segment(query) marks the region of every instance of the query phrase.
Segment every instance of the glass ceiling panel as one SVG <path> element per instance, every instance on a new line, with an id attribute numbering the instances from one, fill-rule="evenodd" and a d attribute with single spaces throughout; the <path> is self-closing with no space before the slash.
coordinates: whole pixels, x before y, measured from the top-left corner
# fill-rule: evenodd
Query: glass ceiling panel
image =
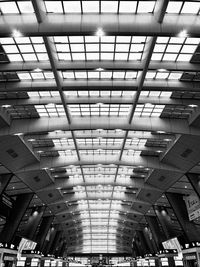
<path id="1" fill-rule="evenodd" d="M 123 80 L 137 79 L 137 78 L 140 73 L 141 72 L 133 71 L 101 71 L 95 70 L 97 71 L 68 71 L 62 72 L 62 77 L 65 81 L 65 79 L 69 80 L 73 80 L 86 79 L 90 80 L 107 79 L 125 79 Z"/>
<path id="2" fill-rule="evenodd" d="M 6 38 L 0 38 L 0 45 L 1 43 L 3 49 L 7 55 L 11 63 L 12 62 L 26 62 L 31 61 L 36 62 L 43 61 L 47 61 L 49 60 L 45 45 L 42 37 L 17 37 L 15 38 L 10 37 Z M 30 79 L 29 76 L 30 74 L 27 72 L 25 72 L 24 77 L 24 79 Z"/>
<path id="3" fill-rule="evenodd" d="M 168 4 L 167 10 L 166 11 L 167 13 L 184 14 L 191 14 L 195 15 L 199 14 L 200 6 L 200 5 L 199 1 L 170 1 Z"/>
<path id="4" fill-rule="evenodd" d="M 2 1 L 1 0 L 0 5 L 1 14 L 21 14 L 34 13 L 34 8 L 33 10 L 32 2 L 30 1 Z"/>
<path id="5" fill-rule="evenodd" d="M 142 36 L 104 36 L 100 37 L 96 36 L 69 36 L 63 37 L 59 36 L 57 37 L 53 37 L 56 49 L 58 60 L 76 61 L 85 60 L 83 61 L 98 60 L 112 60 L 116 61 L 121 60 L 141 60 L 143 55 L 145 45 L 148 40 L 148 37 Z M 81 72 L 75 71 L 77 72 L 62 72 L 63 78 L 75 79 L 73 78 L 85 78 L 88 76 L 93 79 L 98 78 L 109 78 L 111 74 L 114 76 L 118 74 L 119 76 L 119 72 L 115 74 L 111 72 L 101 72 L 95 71 Z M 137 72 L 129 71 L 123 72 L 120 75 L 127 79 L 133 79 L 137 77 Z"/>
<path id="6" fill-rule="evenodd" d="M 104 0 L 99 1 L 93 0 L 95 1 L 84 1 L 86 0 L 78 1 L 59 1 L 45 0 L 44 2 L 45 4 L 47 14 L 48 13 L 59 13 L 70 14 L 79 13 L 86 14 L 90 13 L 107 14 L 111 13 L 116 14 L 121 14 L 128 13 L 132 14 L 143 13 L 153 13 L 154 11 L 156 1 L 135 1 L 137 0 L 129 1 L 119 1 L 113 0 L 109 1 L 109 0 L 104 1 Z"/>
<path id="7" fill-rule="evenodd" d="M 29 97 L 31 98 L 32 97 L 38 97 L 42 98 L 51 97 L 56 97 L 60 95 L 58 91 L 35 91 L 33 92 L 27 92 Z"/>
<path id="8" fill-rule="evenodd" d="M 105 98 L 110 97 L 133 97 L 134 94 L 135 96 L 135 92 L 133 91 L 119 91 L 121 90 L 115 91 L 109 91 L 111 90 L 102 91 L 94 90 L 88 91 L 82 90 L 84 91 L 77 91 L 73 90 L 75 91 L 64 91 L 64 94 L 68 97 L 72 97 L 76 96 L 81 98 L 82 97 L 101 97 Z"/>
<path id="9" fill-rule="evenodd" d="M 158 37 L 156 42 L 152 56 L 151 60 L 163 61 L 184 62 L 188 62 L 190 61 L 200 42 L 200 38 L 182 37 Z M 166 73 L 168 73 L 167 70 Z"/>
<path id="10" fill-rule="evenodd" d="M 104 104 L 100 103 L 98 104 L 85 104 L 73 105 L 68 105 L 70 112 L 72 116 L 118 116 L 116 117 L 123 116 L 128 116 L 129 113 L 131 108 L 131 105 L 117 104 Z"/>
<path id="11" fill-rule="evenodd" d="M 68 226 L 74 227 L 77 238 L 82 246 L 81 251 L 90 252 L 115 252 L 122 249 L 131 224 L 131 218 L 135 218 L 132 210 L 136 204 L 131 200 L 137 197 L 139 189 L 134 187 L 133 181 L 134 177 L 145 182 L 152 169 L 142 166 L 133 166 L 134 159 L 141 159 L 141 156 L 159 156 L 176 137 L 162 131 L 152 132 L 135 131 L 119 129 L 106 130 L 98 126 L 98 120 L 115 123 L 122 122 L 123 129 L 127 123 L 129 130 L 128 119 L 133 107 L 135 107 L 134 116 L 139 123 L 141 118 L 146 119 L 156 117 L 163 119 L 181 119 L 188 120 L 198 109 L 198 104 L 187 104 L 188 99 L 196 100 L 200 98 L 199 93 L 182 91 L 176 92 L 171 88 L 171 84 L 199 82 L 200 76 L 198 71 L 190 71 L 190 64 L 195 69 L 193 62 L 195 53 L 198 59 L 200 38 L 170 36 L 158 36 L 152 55 L 150 64 L 145 77 L 145 84 L 168 84 L 167 92 L 159 88 L 152 90 L 141 91 L 138 102 L 134 103 L 137 92 L 137 86 L 122 89 L 122 84 L 137 84 L 144 69 L 144 55 L 148 49 L 149 37 L 140 32 L 137 36 L 125 35 L 83 36 L 79 35 L 59 36 L 50 37 L 55 55 L 55 66 L 62 66 L 56 70 L 63 80 L 62 85 L 67 108 L 73 125 L 74 121 L 78 130 L 65 132 L 58 129 L 50 133 L 36 133 L 36 137 L 26 138 L 40 157 L 56 157 L 55 162 L 66 159 L 66 165 L 60 168 L 56 167 L 50 169 L 52 177 L 57 182 L 61 178 L 66 178 L 66 187 L 57 189 L 64 198 L 72 220 Z M 12 37 L 0 38 L 2 53 L 6 58 L 5 72 L 3 64 L 0 76 L 0 82 L 4 83 L 7 91 L 1 93 L 0 98 L 7 101 L 1 108 L 13 119 L 43 120 L 53 118 L 66 117 L 66 113 L 59 94 L 51 65 L 43 37 L 37 37 L 27 33 L 27 36 L 16 38 Z M 57 17 L 65 15 L 66 19 L 76 17 L 76 14 L 88 14 L 82 18 L 101 14 L 107 16 L 129 14 L 144 14 L 148 17 L 152 17 L 155 10 L 156 1 L 96 0 L 87 1 L 55 0 L 43 0 L 48 17 Z M 36 19 L 32 1 L 17 0 L 15 1 L 0 1 L 0 13 L 2 19 L 15 16 L 19 21 L 29 14 Z M 165 16 L 190 17 L 194 18 L 200 14 L 200 1 L 180 1 L 169 1 Z M 95 130 L 90 130 L 90 124 L 93 119 L 97 120 Z M 99 85 L 112 81 L 113 86 L 97 87 L 99 79 Z M 86 130 L 78 125 L 81 120 L 86 123 Z M 22 92 L 11 92 L 15 86 L 19 91 L 22 84 Z M 23 88 L 26 83 L 30 85 L 28 92 Z M 171 67 L 168 61 L 177 63 L 175 67 Z M 10 92 L 6 82 L 12 82 Z M 160 61 L 166 69 L 158 68 Z M 88 68 L 81 67 L 86 60 Z M 91 90 L 87 84 L 96 84 Z M 77 166 L 67 164 L 74 161 Z M 183 65 L 181 62 L 192 63 Z M 68 89 L 69 84 L 75 85 Z M 43 84 L 50 85 L 44 88 Z M 31 67 L 38 65 L 37 69 Z M 133 63 L 133 69 L 129 66 Z M 121 160 L 123 165 L 119 165 Z M 76 149 L 79 153 L 78 158 Z M 96 164 L 101 162 L 105 164 Z"/>

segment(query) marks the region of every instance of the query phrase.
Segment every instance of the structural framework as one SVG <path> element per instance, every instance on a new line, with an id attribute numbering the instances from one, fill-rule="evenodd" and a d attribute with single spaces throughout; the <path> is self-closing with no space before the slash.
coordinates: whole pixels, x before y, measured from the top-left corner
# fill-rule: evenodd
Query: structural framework
<path id="1" fill-rule="evenodd" d="M 192 189 L 187 177 L 189 172 L 199 173 L 200 135 L 200 6 L 200 1 L 170 1 L 166 0 L 148 1 L 102 1 L 18 0 L 16 1 L 0 1 L 0 172 L 14 175 L 6 191 L 9 196 L 15 196 L 22 193 L 35 192 L 30 207 L 39 206 L 46 215 L 54 215 L 54 226 L 62 232 L 66 240 L 68 253 L 131 253 L 131 245 L 135 231 L 145 228 L 147 216 L 155 216 L 155 206 L 164 205 L 174 222 L 174 227 L 178 233 L 181 229 L 165 196 L 166 192 L 189 194 Z M 18 230 L 22 232 L 28 218 L 28 211 L 24 216 Z M 0 222 L 2 229 L 5 223 L 2 218 Z"/>

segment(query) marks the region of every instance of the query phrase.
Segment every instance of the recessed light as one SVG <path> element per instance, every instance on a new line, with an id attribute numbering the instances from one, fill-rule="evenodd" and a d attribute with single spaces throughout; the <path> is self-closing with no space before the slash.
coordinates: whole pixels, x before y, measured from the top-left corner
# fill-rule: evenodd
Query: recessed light
<path id="1" fill-rule="evenodd" d="M 104 69 L 99 67 L 100 68 L 98 68 L 95 70 L 100 72 L 105 70 Z"/>
<path id="2" fill-rule="evenodd" d="M 17 133 L 13 135 L 19 136 L 23 135 L 23 133 Z"/>
<path id="3" fill-rule="evenodd" d="M 99 37 L 101 37 L 105 35 L 105 33 L 102 28 L 98 28 L 95 35 Z"/>
<path id="4" fill-rule="evenodd" d="M 187 30 L 183 30 L 179 32 L 178 37 L 182 37 L 183 38 L 188 37 L 188 33 Z"/>
<path id="5" fill-rule="evenodd" d="M 198 105 L 192 104 L 188 105 L 188 106 L 193 108 L 198 107 Z"/>
<path id="6" fill-rule="evenodd" d="M 156 71 L 162 72 L 166 72 L 168 70 L 164 69 L 159 69 Z"/>
<path id="7" fill-rule="evenodd" d="M 16 29 L 15 28 L 12 32 L 11 36 L 15 38 L 21 37 L 24 35 L 18 30 Z"/>
<path id="8" fill-rule="evenodd" d="M 42 72 L 42 69 L 38 68 L 37 68 L 32 71 L 36 72 Z"/>
<path id="9" fill-rule="evenodd" d="M 7 108 L 12 106 L 11 105 L 2 105 L 3 108 Z"/>

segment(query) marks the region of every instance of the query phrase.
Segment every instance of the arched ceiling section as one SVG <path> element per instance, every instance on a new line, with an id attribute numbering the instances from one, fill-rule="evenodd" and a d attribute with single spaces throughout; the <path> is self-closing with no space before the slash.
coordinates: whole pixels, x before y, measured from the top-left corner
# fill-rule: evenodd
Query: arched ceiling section
<path id="1" fill-rule="evenodd" d="M 26 191 L 35 191 L 37 198 L 33 205 L 46 205 L 51 213 L 55 215 L 57 225 L 63 230 L 67 240 L 68 253 L 131 253 L 131 245 L 134 231 L 143 228 L 146 223 L 144 216 L 152 213 L 152 205 L 162 200 L 163 193 L 169 190 L 175 190 L 172 186 L 194 167 L 198 170 L 200 147 L 199 111 L 200 97 L 199 93 L 200 33 L 200 1 L 170 1 L 166 0 L 148 1 L 115 1 L 86 1 L 36 0 L 28 1 L 0 1 L 0 127 L 0 161 L 2 165 L 1 173 L 5 172 L 4 166 L 15 175 L 16 183 L 21 189 L 12 188 L 16 194 L 22 192 L 22 182 Z"/>

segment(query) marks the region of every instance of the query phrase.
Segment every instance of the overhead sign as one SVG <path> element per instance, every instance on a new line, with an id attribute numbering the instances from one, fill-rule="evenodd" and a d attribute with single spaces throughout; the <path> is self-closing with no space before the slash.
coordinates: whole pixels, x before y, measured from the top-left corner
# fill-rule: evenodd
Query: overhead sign
<path id="1" fill-rule="evenodd" d="M 191 221 L 199 217 L 200 217 L 200 200 L 198 196 L 194 194 L 191 195 L 186 197 L 184 197 L 184 199 L 186 204 L 189 220 Z"/>
<path id="2" fill-rule="evenodd" d="M 18 250 L 18 259 L 20 258 L 22 251 L 29 250 L 34 250 L 37 244 L 37 243 L 27 239 L 23 238 L 22 238 L 19 245 Z"/>
<path id="3" fill-rule="evenodd" d="M 182 250 L 180 244 L 177 238 L 174 238 L 167 240 L 163 242 L 162 243 L 162 244 L 164 248 L 164 249 L 171 250 L 176 249 L 178 252 L 179 254 Z"/>

